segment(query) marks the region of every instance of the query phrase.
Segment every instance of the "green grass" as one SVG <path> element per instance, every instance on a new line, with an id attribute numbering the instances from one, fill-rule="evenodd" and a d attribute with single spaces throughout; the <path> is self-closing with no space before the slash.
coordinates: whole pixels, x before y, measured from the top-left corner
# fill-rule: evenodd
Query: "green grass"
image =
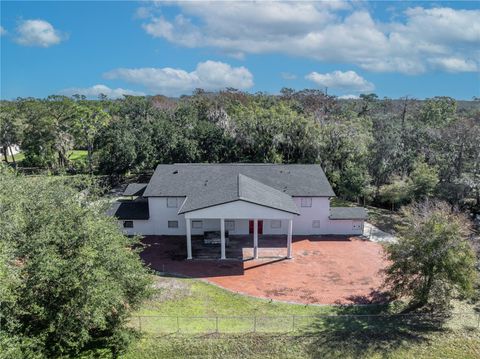
<path id="1" fill-rule="evenodd" d="M 380 332 L 398 327 L 410 330 L 411 326 L 436 327 L 441 326 L 445 328 L 467 330 L 478 326 L 478 318 L 475 314 L 471 305 L 460 302 L 455 302 L 454 312 L 466 314 L 452 316 L 446 320 L 442 318 L 417 318 L 412 322 L 412 317 L 382 317 L 361 315 L 390 314 L 399 310 L 397 305 L 347 306 L 328 306 L 302 305 L 271 301 L 237 294 L 199 280 L 183 278 L 156 276 L 154 295 L 142 308 L 131 317 L 131 326 L 151 335 L 157 335 L 176 332 L 193 334 L 218 332 L 223 333 L 248 333 L 254 330 L 263 333 L 282 333 L 289 332 L 296 335 L 342 329 L 352 331 L 359 331 L 370 329 Z"/>
<path id="2" fill-rule="evenodd" d="M 88 151 L 84 150 L 72 150 L 68 152 L 68 159 L 73 162 L 81 160 L 85 160 L 87 159 Z M 24 153 L 22 152 L 21 152 L 14 155 L 15 160 L 17 164 L 21 165 L 21 161 L 23 161 L 25 157 Z M 8 156 L 9 163 L 10 162 L 12 162 L 11 156 Z M 1 157 L 3 162 L 4 160 L 4 156 L 2 155 Z"/>
<path id="3" fill-rule="evenodd" d="M 137 328 L 141 326 L 142 330 L 149 333 L 170 332 L 176 332 L 179 326 L 181 332 L 196 333 L 205 333 L 217 330 L 215 316 L 236 318 L 219 318 L 218 327 L 220 332 L 248 332 L 252 330 L 254 323 L 253 317 L 257 317 L 257 331 L 264 331 L 284 332 L 286 328 L 292 328 L 292 315 L 298 316 L 295 319 L 297 329 L 307 326 L 315 320 L 314 316 L 335 314 L 339 312 L 339 307 L 331 306 L 320 306 L 298 305 L 271 301 L 237 294 L 198 280 L 186 278 L 156 277 L 156 294 L 132 317 L 132 325 Z M 372 306 L 368 307 L 359 307 L 363 313 L 377 313 L 386 307 L 384 306 Z M 168 316 L 171 318 L 161 318 L 157 316 Z M 197 317 L 192 320 L 187 317 Z M 311 316 L 306 319 L 302 316 Z"/>
<path id="4" fill-rule="evenodd" d="M 17 163 L 21 162 L 25 157 L 24 153 L 21 152 L 14 155 L 14 158 Z M 7 155 L 8 159 L 9 162 L 13 162 L 12 159 L 11 155 Z M 3 153 L 2 153 L 1 157 L 1 161 L 4 162 L 5 162 L 5 159 Z"/>
<path id="5" fill-rule="evenodd" d="M 428 318 L 413 321 L 407 317 L 389 317 L 383 318 L 364 316 L 341 316 L 347 314 L 373 314 L 381 312 L 389 312 L 392 308 L 385 306 L 364 307 L 312 306 L 273 302 L 236 294 L 198 280 L 169 277 L 156 277 L 156 293 L 137 314 L 155 316 L 174 316 L 169 318 L 153 317 L 142 317 L 142 338 L 131 345 L 121 359 L 166 358 L 188 358 L 192 357 L 211 358 L 402 358 L 480 358 L 480 331 L 472 305 L 456 301 L 454 312 L 468 313 L 465 317 L 456 315 L 444 320 Z M 215 319 L 187 318 L 181 317 L 215 317 L 216 315 L 238 317 L 219 325 L 220 334 L 215 333 Z M 296 330 L 291 332 L 291 315 L 297 315 Z M 250 332 L 253 328 L 252 318 L 255 314 L 257 318 L 257 333 Z M 180 316 L 180 333 L 176 333 L 177 325 L 175 316 Z M 137 318 L 133 316 L 132 324 L 138 328 Z M 272 321 L 275 316 L 278 320 Z"/>
<path id="6" fill-rule="evenodd" d="M 71 150 L 70 152 L 69 150 L 68 157 L 70 161 L 86 160 L 87 159 L 88 151 L 86 150 Z"/>
<path id="7" fill-rule="evenodd" d="M 402 217 L 400 213 L 381 208 L 366 205 L 368 212 L 368 222 L 374 225 L 383 231 L 393 234 L 396 226 L 402 222 Z M 331 206 L 336 207 L 345 207 L 360 206 L 356 203 L 348 201 L 338 198 L 334 198 L 331 202 Z"/>
<path id="8" fill-rule="evenodd" d="M 154 338 L 148 337 L 141 340 L 131 347 L 129 351 L 123 355 L 121 359 L 145 359 L 182 358 L 263 358 L 267 359 L 280 358 L 359 358 L 430 359 L 453 358 L 472 359 L 480 357 L 480 337 L 478 332 L 456 332 L 448 331 L 439 333 L 419 335 L 411 337 L 401 336 L 393 338 L 380 334 L 376 336 L 359 333 L 347 334 L 343 338 L 327 333 L 311 336 L 267 335 L 263 334 L 194 336 L 190 335 L 172 335 Z"/>

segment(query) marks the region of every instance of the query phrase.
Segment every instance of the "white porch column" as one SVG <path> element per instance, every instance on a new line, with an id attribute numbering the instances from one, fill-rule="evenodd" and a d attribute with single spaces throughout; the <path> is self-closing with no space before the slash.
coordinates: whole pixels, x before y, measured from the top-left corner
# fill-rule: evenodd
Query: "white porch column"
<path id="1" fill-rule="evenodd" d="M 254 247 L 253 250 L 253 255 L 254 259 L 258 259 L 258 220 L 256 219 L 254 219 L 254 230 L 253 243 Z"/>
<path id="2" fill-rule="evenodd" d="M 221 223 L 221 259 L 226 259 L 226 255 L 225 236 L 225 222 L 224 218 L 222 218 L 220 219 Z"/>
<path id="3" fill-rule="evenodd" d="M 292 258 L 292 241 L 293 225 L 293 221 L 294 220 L 290 219 L 288 225 L 287 245 L 287 258 L 290 259 Z"/>
<path id="4" fill-rule="evenodd" d="M 191 233 L 191 219 L 186 219 L 186 227 L 187 245 L 187 259 L 191 260 L 192 258 L 192 252 Z"/>

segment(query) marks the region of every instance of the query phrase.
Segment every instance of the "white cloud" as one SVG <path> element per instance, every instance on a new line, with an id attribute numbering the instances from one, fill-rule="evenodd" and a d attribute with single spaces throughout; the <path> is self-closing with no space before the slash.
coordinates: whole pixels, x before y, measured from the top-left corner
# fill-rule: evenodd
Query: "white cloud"
<path id="1" fill-rule="evenodd" d="M 455 71 L 475 71 L 480 55 L 478 48 L 480 41 L 480 10 L 458 10 L 445 7 L 428 9 L 420 7 L 408 8 L 399 19 L 385 23 L 374 19 L 363 3 L 327 2 L 217 2 L 208 4 L 196 1 L 161 3 L 152 11 L 142 25 L 146 32 L 154 37 L 162 38 L 179 45 L 193 48 L 198 47 L 216 48 L 227 54 L 239 54 L 282 53 L 310 58 L 327 62 L 343 62 L 353 64 L 370 71 L 416 74 L 435 69 L 450 71 L 451 66 L 441 66 L 452 58 L 463 60 L 469 65 L 457 66 Z M 160 12 L 162 7 L 173 6 L 179 7 L 181 13 L 171 18 Z"/>
<path id="2" fill-rule="evenodd" d="M 22 45 L 26 46 L 30 46 L 47 47 L 58 44 L 62 41 L 63 37 L 60 32 L 53 27 L 49 22 L 38 19 L 33 20 L 24 20 L 20 22 L 16 30 L 17 32 L 16 42 Z"/>
<path id="3" fill-rule="evenodd" d="M 0 36 L 2 36 L 6 34 L 8 32 L 2 27 L 4 26 L 0 26 Z"/>
<path id="4" fill-rule="evenodd" d="M 220 62 L 209 61 L 199 63 L 194 71 L 188 72 L 182 69 L 167 68 L 138 68 L 134 69 L 122 68 L 115 69 L 104 74 L 105 79 L 120 79 L 130 83 L 140 84 L 146 87 L 149 91 L 165 95 L 170 95 L 174 96 L 188 93 L 197 88 L 201 88 L 207 90 L 217 90 L 229 87 L 240 89 L 246 89 L 253 86 L 253 76 L 247 68 L 243 67 L 232 67 L 228 64 Z"/>
<path id="5" fill-rule="evenodd" d="M 140 96 L 144 96 L 145 94 L 141 92 L 134 91 L 120 88 L 113 89 L 101 84 L 98 84 L 93 86 L 85 88 L 70 88 L 62 90 L 59 93 L 63 95 L 70 96 L 77 94 L 86 96 L 88 98 L 96 98 L 100 95 L 103 94 L 113 99 L 117 98 L 121 98 L 125 95 Z"/>
<path id="6" fill-rule="evenodd" d="M 359 99 L 359 96 L 358 95 L 348 94 L 347 95 L 343 95 L 338 97 L 340 99 Z"/>
<path id="7" fill-rule="evenodd" d="M 460 58 L 452 57 L 447 58 L 443 58 L 431 59 L 430 62 L 436 67 L 442 70 L 455 73 L 458 72 L 473 72 L 478 71 L 478 65 L 473 61 Z"/>
<path id="8" fill-rule="evenodd" d="M 293 80 L 297 78 L 298 77 L 294 74 L 287 72 L 282 72 L 281 75 L 282 78 L 286 80 Z"/>
<path id="9" fill-rule="evenodd" d="M 334 71 L 329 73 L 321 74 L 317 72 L 312 72 L 305 77 L 307 79 L 316 83 L 318 86 L 350 91 L 361 92 L 367 92 L 371 91 L 376 87 L 370 82 L 369 82 L 355 72 L 353 71 L 348 71 L 344 72 L 340 71 Z"/>

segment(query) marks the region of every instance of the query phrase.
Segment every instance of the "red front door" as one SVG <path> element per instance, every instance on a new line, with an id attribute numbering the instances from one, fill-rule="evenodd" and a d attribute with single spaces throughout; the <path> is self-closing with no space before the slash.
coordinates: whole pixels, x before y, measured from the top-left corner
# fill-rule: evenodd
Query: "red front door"
<path id="1" fill-rule="evenodd" d="M 263 220 L 258 220 L 258 234 L 263 234 Z M 252 234 L 254 233 L 254 222 L 253 220 L 249 220 L 249 233 Z"/>

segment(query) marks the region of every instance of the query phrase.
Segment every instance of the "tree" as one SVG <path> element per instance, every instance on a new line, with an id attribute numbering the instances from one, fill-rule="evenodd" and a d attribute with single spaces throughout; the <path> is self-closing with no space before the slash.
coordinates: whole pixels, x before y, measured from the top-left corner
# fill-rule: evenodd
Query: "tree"
<path id="1" fill-rule="evenodd" d="M 127 120 L 123 120 L 121 121 L 113 121 L 110 127 L 106 128 L 101 134 L 98 139 L 99 155 L 100 158 L 99 165 L 100 172 L 118 176 L 123 175 L 134 168 L 137 159 L 136 144 L 136 139 Z"/>
<path id="2" fill-rule="evenodd" d="M 395 210 L 396 205 L 404 203 L 410 200 L 411 185 L 408 179 L 404 179 L 396 177 L 391 183 L 381 186 L 379 190 L 379 197 L 383 202 L 391 204 L 391 211 Z"/>
<path id="3" fill-rule="evenodd" d="M 21 353 L 18 357 L 52 358 L 75 357 L 88 347 L 109 347 L 115 355 L 128 341 L 131 331 L 125 327 L 131 311 L 136 309 L 149 293 L 150 277 L 133 247 L 138 240 L 128 238 L 120 232 L 114 219 L 106 216 L 103 207 L 91 200 L 92 187 L 83 180 L 73 181 L 73 177 L 27 177 L 11 174 L 4 166 L 0 168 L 0 229 L 0 293 L 2 324 L 0 345 L 8 344 L 9 353 Z"/>
<path id="4" fill-rule="evenodd" d="M 96 139 L 101 130 L 107 126 L 110 119 L 109 115 L 105 108 L 102 105 L 104 101 L 95 102 L 77 98 L 77 115 L 74 119 L 72 125 L 74 134 L 76 135 L 77 145 L 81 143 L 85 145 L 87 149 L 87 157 L 89 172 L 93 173 L 93 156 L 95 139 Z"/>
<path id="5" fill-rule="evenodd" d="M 413 170 L 410 175 L 411 183 L 411 190 L 413 198 L 419 200 L 432 196 L 437 185 L 439 181 L 438 174 L 438 170 L 434 167 L 428 165 L 424 160 L 420 158 L 415 161 Z"/>
<path id="6" fill-rule="evenodd" d="M 23 133 L 23 122 L 19 111 L 15 103 L 11 102 L 3 101 L 0 104 L 0 146 L 2 149 L 5 160 L 8 164 L 8 148 L 13 162 L 16 166 L 15 158 L 12 151 L 12 146 L 20 144 Z"/>
<path id="7" fill-rule="evenodd" d="M 474 286 L 478 279 L 478 274 L 475 267 L 476 258 L 471 244 L 468 239 L 470 234 L 470 222 L 463 214 L 452 212 L 449 205 L 444 202 L 427 201 L 422 203 L 415 203 L 403 209 L 405 223 L 398 228 L 398 241 L 386 245 L 387 260 L 391 263 L 385 271 L 386 275 L 386 285 L 395 297 L 408 298 L 410 303 L 410 309 L 419 308 L 431 304 L 437 308 L 444 307 L 449 304 L 451 298 L 456 295 L 468 297 L 474 295 Z"/>

